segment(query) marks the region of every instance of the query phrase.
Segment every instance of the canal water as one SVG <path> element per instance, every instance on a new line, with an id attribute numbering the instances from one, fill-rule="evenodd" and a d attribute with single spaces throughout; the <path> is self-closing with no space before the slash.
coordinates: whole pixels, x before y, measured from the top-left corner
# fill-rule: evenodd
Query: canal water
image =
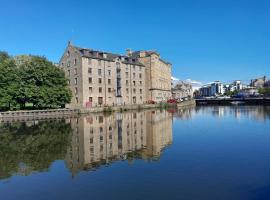
<path id="1" fill-rule="evenodd" d="M 204 106 L 193 107 L 177 110 L 154 110 L 106 114 L 100 114 L 61 119 L 20 122 L 0 122 L 0 199 L 7 200 L 18 199 L 22 200 L 81 199 L 139 200 L 146 199 L 209 200 L 270 200 L 270 107 L 250 106 Z"/>

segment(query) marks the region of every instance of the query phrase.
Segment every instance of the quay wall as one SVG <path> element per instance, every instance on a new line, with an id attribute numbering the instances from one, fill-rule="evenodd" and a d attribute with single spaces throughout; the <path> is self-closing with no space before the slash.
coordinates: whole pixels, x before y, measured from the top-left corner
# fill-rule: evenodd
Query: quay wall
<path id="1" fill-rule="evenodd" d="M 181 102 L 177 104 L 154 104 L 132 105 L 118 106 L 110 107 L 106 107 L 82 108 L 72 108 L 60 109 L 38 110 L 30 110 L 12 111 L 0 112 L 0 122 L 9 121 L 26 121 L 38 119 L 47 119 L 62 118 L 76 116 L 82 114 L 95 113 L 106 112 L 104 111 L 110 112 L 110 111 L 114 112 L 118 112 L 132 110 L 148 109 L 161 108 L 181 108 L 186 106 L 195 105 L 195 100 L 189 100 L 187 101 Z"/>

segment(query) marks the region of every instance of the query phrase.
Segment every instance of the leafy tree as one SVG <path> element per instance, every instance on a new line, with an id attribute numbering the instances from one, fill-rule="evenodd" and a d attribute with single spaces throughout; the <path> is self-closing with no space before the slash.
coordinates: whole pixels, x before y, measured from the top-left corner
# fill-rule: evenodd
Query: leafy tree
<path id="1" fill-rule="evenodd" d="M 16 106 L 16 101 L 15 97 L 18 93 L 19 87 L 20 77 L 19 79 L 18 69 L 15 64 L 14 60 L 6 53 L 4 52 L 0 52 L 0 107 L 5 107 L 11 109 Z"/>
<path id="2" fill-rule="evenodd" d="M 59 107 L 59 106 L 63 107 L 65 104 L 70 102 L 71 98 L 71 92 L 68 87 L 67 80 L 65 77 L 64 73 L 61 69 L 57 68 L 54 64 L 43 57 L 35 56 L 21 56 L 15 58 L 16 62 L 19 67 L 20 85 L 20 89 L 17 96 L 17 102 L 20 103 L 21 107 L 24 107 L 25 103 L 33 103 L 34 106 L 38 108 Z"/>
<path id="3" fill-rule="evenodd" d="M 259 93 L 265 96 L 270 96 L 270 88 L 260 88 L 259 91 Z"/>

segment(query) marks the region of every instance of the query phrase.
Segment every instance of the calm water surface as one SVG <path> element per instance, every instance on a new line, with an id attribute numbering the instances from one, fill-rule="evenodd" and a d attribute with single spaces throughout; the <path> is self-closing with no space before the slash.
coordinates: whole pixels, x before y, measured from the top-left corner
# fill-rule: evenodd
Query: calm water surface
<path id="1" fill-rule="evenodd" d="M 92 115 L 60 120 L 38 121 L 0 123 L 0 199 L 6 200 L 13 199 L 27 200 L 48 199 L 109 199 L 113 200 L 128 199 L 139 199 L 218 200 L 270 200 L 270 107 L 249 107 L 245 106 L 233 107 L 204 107 L 188 108 L 175 111 L 164 111 L 156 110 L 136 112 L 116 113 L 109 115 Z"/>

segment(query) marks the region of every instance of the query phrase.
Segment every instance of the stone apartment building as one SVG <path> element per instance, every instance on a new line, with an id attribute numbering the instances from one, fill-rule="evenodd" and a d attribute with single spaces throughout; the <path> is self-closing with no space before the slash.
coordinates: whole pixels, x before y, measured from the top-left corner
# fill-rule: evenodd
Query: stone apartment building
<path id="1" fill-rule="evenodd" d="M 161 60 L 159 55 L 154 52 L 140 52 L 132 53 L 128 50 L 128 55 L 122 55 L 116 54 L 84 48 L 77 47 L 69 43 L 59 63 L 59 67 L 63 69 L 69 81 L 70 88 L 72 93 L 71 107 L 92 107 L 108 105 L 109 106 L 117 105 L 142 104 L 151 99 L 157 101 L 166 100 L 164 99 L 170 98 L 170 89 L 171 65 Z"/>
<path id="2" fill-rule="evenodd" d="M 143 64 L 145 66 L 146 90 L 146 96 L 147 100 L 153 100 L 157 102 L 159 102 L 165 100 L 170 99 L 172 95 L 171 90 L 171 75 L 172 77 L 171 68 L 171 64 L 161 59 L 160 54 L 155 51 L 137 51 L 133 52 L 130 50 L 128 50 L 127 55 L 133 57 Z"/>

